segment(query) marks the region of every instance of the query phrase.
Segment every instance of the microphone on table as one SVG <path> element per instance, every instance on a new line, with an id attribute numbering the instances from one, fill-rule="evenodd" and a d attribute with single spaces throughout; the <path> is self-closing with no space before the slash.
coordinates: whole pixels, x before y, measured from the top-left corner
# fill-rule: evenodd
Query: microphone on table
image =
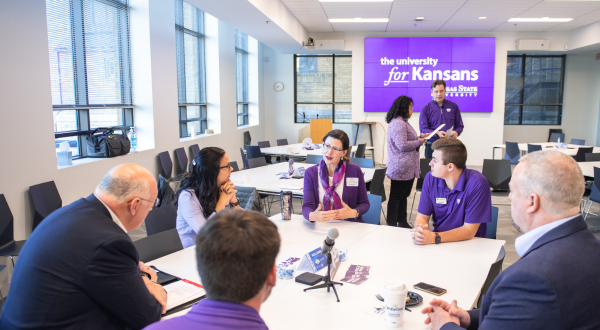
<path id="1" fill-rule="evenodd" d="M 332 228 L 328 230 L 327 236 L 323 243 L 322 250 L 322 254 L 326 254 L 330 252 L 335 243 L 335 238 L 336 240 L 339 236 L 339 232 L 336 228 Z"/>

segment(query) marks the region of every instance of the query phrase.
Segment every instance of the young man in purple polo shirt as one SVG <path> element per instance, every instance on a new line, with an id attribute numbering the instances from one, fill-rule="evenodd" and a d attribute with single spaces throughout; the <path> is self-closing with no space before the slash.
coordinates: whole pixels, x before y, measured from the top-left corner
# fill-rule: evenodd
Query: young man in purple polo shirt
<path id="1" fill-rule="evenodd" d="M 433 132 L 438 127 L 442 124 L 446 125 L 438 131 L 437 136 L 431 137 L 425 147 L 425 158 L 432 158 L 433 149 L 431 144 L 440 138 L 447 137 L 446 131 L 452 127 L 453 131 L 449 137 L 454 138 L 458 137 L 462 132 L 464 127 L 460 111 L 457 104 L 445 99 L 446 91 L 446 84 L 444 80 L 434 80 L 431 85 L 431 92 L 432 100 L 421 109 L 419 120 L 420 132 L 424 134 Z"/>
<path id="2" fill-rule="evenodd" d="M 188 329 L 219 330 L 236 329 L 269 330 L 259 314 L 260 306 L 267 298 L 276 282 L 276 270 L 275 259 L 279 251 L 281 241 L 275 224 L 261 213 L 242 210 L 220 211 L 202 227 L 196 238 L 196 254 L 198 270 L 208 297 L 191 308 L 187 314 L 150 325 L 145 330 Z"/>
<path id="3" fill-rule="evenodd" d="M 463 143 L 458 139 L 446 137 L 440 139 L 433 144 L 433 150 L 432 161 L 430 162 L 431 172 L 427 174 L 424 180 L 415 225 L 412 231 L 414 243 L 422 245 L 466 240 L 476 237 L 486 238 L 486 223 L 491 221 L 491 195 L 488 181 L 480 172 L 466 168 L 467 151 Z M 433 230 L 429 229 L 428 225 L 431 217 L 433 217 Z"/>

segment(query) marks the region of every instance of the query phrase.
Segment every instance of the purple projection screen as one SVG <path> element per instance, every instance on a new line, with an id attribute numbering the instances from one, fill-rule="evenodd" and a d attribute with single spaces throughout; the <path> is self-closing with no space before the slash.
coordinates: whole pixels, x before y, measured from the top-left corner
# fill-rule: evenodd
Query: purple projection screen
<path id="1" fill-rule="evenodd" d="M 461 112 L 493 112 L 493 100 L 495 57 L 495 38 L 365 38 L 364 56 L 365 60 L 364 75 L 364 112 L 387 112 L 395 99 L 402 94 L 413 98 L 414 111 L 418 112 L 425 105 L 432 100 L 430 87 L 433 80 L 444 79 L 447 85 L 446 99 L 457 103 Z"/>

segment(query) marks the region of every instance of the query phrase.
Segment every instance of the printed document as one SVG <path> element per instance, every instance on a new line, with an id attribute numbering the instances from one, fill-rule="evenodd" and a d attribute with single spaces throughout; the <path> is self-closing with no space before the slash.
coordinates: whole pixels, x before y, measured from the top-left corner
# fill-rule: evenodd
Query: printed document
<path id="1" fill-rule="evenodd" d="M 204 296 L 206 292 L 201 285 L 192 282 L 184 279 L 164 286 L 163 287 L 167 292 L 167 311 L 173 308 L 181 305 L 185 303 Z"/>

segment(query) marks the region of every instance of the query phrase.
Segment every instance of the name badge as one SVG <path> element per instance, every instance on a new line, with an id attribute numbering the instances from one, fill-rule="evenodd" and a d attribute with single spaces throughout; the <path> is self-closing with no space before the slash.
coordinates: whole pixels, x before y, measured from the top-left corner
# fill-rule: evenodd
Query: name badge
<path id="1" fill-rule="evenodd" d="M 451 108 L 447 108 L 447 112 L 451 112 Z"/>
<path id="2" fill-rule="evenodd" d="M 446 198 L 436 198 L 436 204 L 445 204 L 443 205 L 447 204 L 447 202 Z"/>
<path id="3" fill-rule="evenodd" d="M 357 187 L 359 182 L 358 178 L 346 178 L 346 182 L 347 186 L 352 187 Z"/>

